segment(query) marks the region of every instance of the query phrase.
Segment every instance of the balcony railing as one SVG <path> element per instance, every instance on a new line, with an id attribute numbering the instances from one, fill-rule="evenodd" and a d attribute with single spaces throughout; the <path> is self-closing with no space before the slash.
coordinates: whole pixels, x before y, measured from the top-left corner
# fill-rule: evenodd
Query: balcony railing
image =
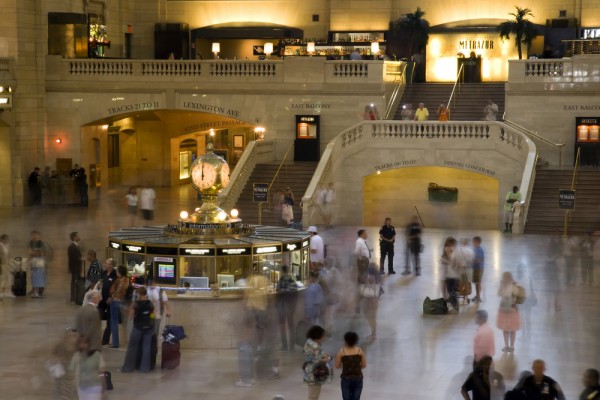
<path id="1" fill-rule="evenodd" d="M 589 83 L 600 82 L 600 75 L 598 71 L 600 68 L 600 57 L 597 55 L 577 55 L 572 58 L 552 59 L 509 60 L 509 84 L 534 83 L 551 83 L 566 84 L 584 82 Z M 554 91 L 561 86 L 553 86 Z"/>
<path id="2" fill-rule="evenodd" d="M 47 80 L 59 83 L 67 81 L 83 81 L 106 82 L 110 81 L 143 82 L 202 82 L 284 83 L 289 82 L 293 83 L 304 82 L 309 75 L 311 83 L 325 82 L 330 83 L 383 83 L 390 70 L 399 66 L 384 68 L 384 61 L 330 61 L 320 58 L 315 58 L 304 62 L 296 60 L 142 60 L 116 59 L 63 59 L 57 56 L 47 56 Z"/>

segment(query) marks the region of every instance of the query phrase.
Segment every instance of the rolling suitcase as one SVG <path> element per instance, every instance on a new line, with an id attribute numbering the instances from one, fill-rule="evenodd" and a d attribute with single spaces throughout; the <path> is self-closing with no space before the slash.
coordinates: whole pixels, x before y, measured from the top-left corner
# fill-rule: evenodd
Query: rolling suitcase
<path id="1" fill-rule="evenodd" d="M 18 266 L 17 270 L 13 272 L 14 278 L 13 284 L 11 289 L 15 296 L 25 296 L 27 293 L 27 276 L 26 271 L 22 270 L 22 257 L 15 257 L 15 262 Z"/>
<path id="2" fill-rule="evenodd" d="M 180 363 L 181 354 L 180 351 L 180 342 L 170 343 L 166 341 L 162 341 L 162 348 L 161 369 L 174 369 L 178 367 Z"/>
<path id="3" fill-rule="evenodd" d="M 75 283 L 75 304 L 80 305 L 84 304 L 83 303 L 85 294 L 87 290 L 86 286 L 85 269 L 85 261 L 82 261 L 82 264 L 83 276 L 78 277 Z"/>

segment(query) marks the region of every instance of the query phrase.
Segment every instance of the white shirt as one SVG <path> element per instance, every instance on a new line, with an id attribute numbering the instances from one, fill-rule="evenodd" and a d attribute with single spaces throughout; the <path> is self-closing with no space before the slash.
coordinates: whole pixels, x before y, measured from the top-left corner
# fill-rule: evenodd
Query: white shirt
<path id="1" fill-rule="evenodd" d="M 360 257 L 370 259 L 371 254 L 366 242 L 366 240 L 360 237 L 356 240 L 355 247 L 355 248 L 354 252 L 357 257 Z"/>
<path id="2" fill-rule="evenodd" d="M 137 206 L 138 198 L 138 196 L 134 194 L 128 194 L 125 196 L 127 200 L 127 204 L 130 206 Z"/>
<path id="3" fill-rule="evenodd" d="M 310 251 L 311 249 L 310 258 L 311 262 L 322 262 L 324 259 L 324 245 L 322 237 L 321 238 L 317 233 L 310 238 Z M 316 252 L 312 251 L 316 250 Z"/>
<path id="4" fill-rule="evenodd" d="M 150 188 L 143 188 L 140 192 L 139 196 L 140 206 L 141 209 L 149 210 L 153 210 L 154 208 L 154 200 L 156 197 L 154 189 Z"/>
<path id="5" fill-rule="evenodd" d="M 147 286 L 147 297 L 152 303 L 154 307 L 155 313 L 155 319 L 161 319 L 160 304 L 160 293 L 161 291 L 159 287 L 155 286 Z M 165 292 L 163 290 L 162 295 L 162 302 L 164 303 L 168 302 L 168 298 Z"/>
<path id="6" fill-rule="evenodd" d="M 330 204 L 334 202 L 335 198 L 335 190 L 333 189 L 324 189 L 321 194 L 321 203 L 324 204 Z"/>
<path id="7" fill-rule="evenodd" d="M 455 265 L 461 270 L 467 269 L 472 267 L 473 262 L 474 258 L 474 254 L 473 250 L 469 247 L 465 246 L 457 247 L 453 253 Z"/>

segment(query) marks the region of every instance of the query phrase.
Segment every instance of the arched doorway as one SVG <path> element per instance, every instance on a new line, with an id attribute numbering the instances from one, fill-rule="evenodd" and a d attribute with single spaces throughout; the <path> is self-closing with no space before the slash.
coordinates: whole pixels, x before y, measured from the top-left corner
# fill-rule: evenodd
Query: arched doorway
<path id="1" fill-rule="evenodd" d="M 197 140 L 193 139 L 186 139 L 181 141 L 179 145 L 179 178 L 180 182 L 184 180 L 189 181 L 190 177 L 190 167 L 192 163 L 197 157 Z"/>

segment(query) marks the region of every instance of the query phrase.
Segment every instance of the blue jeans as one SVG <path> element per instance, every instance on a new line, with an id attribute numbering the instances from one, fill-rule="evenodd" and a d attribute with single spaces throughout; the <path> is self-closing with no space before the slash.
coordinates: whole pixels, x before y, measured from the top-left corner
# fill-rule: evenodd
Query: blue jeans
<path id="1" fill-rule="evenodd" d="M 359 400 L 360 398 L 363 386 L 363 379 L 355 379 L 341 378 L 341 384 L 342 396 L 343 400 Z"/>
<path id="2" fill-rule="evenodd" d="M 119 318 L 121 311 L 122 302 L 113 300 L 110 304 L 111 331 L 112 341 L 112 347 L 119 347 Z"/>
<path id="3" fill-rule="evenodd" d="M 123 367 L 122 368 L 122 372 L 131 372 L 135 370 L 137 357 L 140 351 L 142 353 L 140 366 L 139 368 L 140 372 L 151 372 L 151 358 L 152 348 L 151 344 L 154 331 L 153 329 L 143 331 L 138 329 L 134 326 L 131 333 L 127 351 Z"/>

